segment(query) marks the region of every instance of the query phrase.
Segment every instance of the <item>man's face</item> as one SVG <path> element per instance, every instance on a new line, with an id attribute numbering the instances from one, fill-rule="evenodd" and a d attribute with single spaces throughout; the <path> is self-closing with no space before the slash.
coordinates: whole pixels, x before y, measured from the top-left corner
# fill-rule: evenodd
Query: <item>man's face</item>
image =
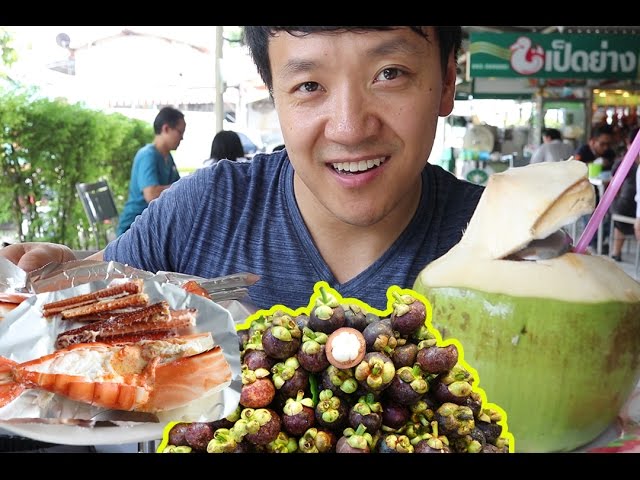
<path id="1" fill-rule="evenodd" d="M 596 155 L 597 156 L 601 156 L 611 147 L 613 139 L 611 135 L 607 134 L 603 134 L 591 140 L 591 146 Z"/>
<path id="2" fill-rule="evenodd" d="M 296 198 L 304 215 L 305 208 L 320 209 L 325 214 L 351 225 L 369 226 L 392 214 L 398 213 L 417 204 L 421 183 L 420 176 L 431 150 L 439 115 L 449 115 L 454 105 L 455 65 L 452 55 L 443 80 L 438 43 L 433 28 L 428 29 L 429 41 L 407 28 L 388 31 L 371 31 L 364 33 L 316 33 L 298 37 L 282 32 L 270 40 L 269 51 L 273 80 L 273 96 L 287 150 L 296 173 Z"/>
<path id="3" fill-rule="evenodd" d="M 168 125 L 166 125 L 166 133 L 169 145 L 171 150 L 177 149 L 181 142 L 184 136 L 186 128 L 186 123 L 184 119 L 179 119 L 176 123 L 176 127 L 171 127 Z"/>

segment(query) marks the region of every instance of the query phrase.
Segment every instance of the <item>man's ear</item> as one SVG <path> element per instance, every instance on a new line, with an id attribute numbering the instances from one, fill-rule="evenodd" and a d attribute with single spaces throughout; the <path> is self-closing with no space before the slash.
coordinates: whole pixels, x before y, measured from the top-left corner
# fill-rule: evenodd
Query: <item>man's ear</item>
<path id="1" fill-rule="evenodd" d="M 443 77 L 443 86 L 439 111 L 439 116 L 443 117 L 449 115 L 453 109 L 455 97 L 455 87 L 457 72 L 457 67 L 453 52 L 451 52 L 447 64 L 446 70 Z"/>

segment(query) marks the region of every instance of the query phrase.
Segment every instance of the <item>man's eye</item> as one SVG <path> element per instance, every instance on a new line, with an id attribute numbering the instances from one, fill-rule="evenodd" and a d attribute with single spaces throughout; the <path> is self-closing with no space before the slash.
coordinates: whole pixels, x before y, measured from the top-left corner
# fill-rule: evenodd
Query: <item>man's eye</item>
<path id="1" fill-rule="evenodd" d="M 316 82 L 306 82 L 302 84 L 297 88 L 301 91 L 306 92 L 314 92 L 318 90 L 319 86 L 320 85 Z"/>
<path id="2" fill-rule="evenodd" d="M 378 75 L 379 76 L 375 79 L 379 81 L 388 80 L 392 80 L 402 75 L 403 72 L 400 69 L 396 68 L 386 68 Z"/>

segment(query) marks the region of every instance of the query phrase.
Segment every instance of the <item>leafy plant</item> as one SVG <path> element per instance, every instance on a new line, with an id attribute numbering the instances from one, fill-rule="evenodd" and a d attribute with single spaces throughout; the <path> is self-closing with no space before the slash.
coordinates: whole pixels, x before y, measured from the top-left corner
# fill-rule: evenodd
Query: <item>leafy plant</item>
<path id="1" fill-rule="evenodd" d="M 33 91 L 0 92 L 0 222 L 11 221 L 19 226 L 19 241 L 48 241 L 65 244 L 72 248 L 87 248 L 86 240 L 89 225 L 84 211 L 76 193 L 75 184 L 79 182 L 93 182 L 103 178 L 108 181 L 116 199 L 117 207 L 121 210 L 126 199 L 132 161 L 137 149 L 154 138 L 151 126 L 139 120 L 130 119 L 120 114 L 107 114 L 89 109 L 79 104 L 69 104 L 64 101 L 36 98 Z"/>

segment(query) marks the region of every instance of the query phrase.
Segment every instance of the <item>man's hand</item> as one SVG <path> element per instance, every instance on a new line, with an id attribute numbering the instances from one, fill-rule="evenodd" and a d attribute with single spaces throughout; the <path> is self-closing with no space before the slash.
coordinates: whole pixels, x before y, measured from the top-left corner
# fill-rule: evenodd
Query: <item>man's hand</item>
<path id="1" fill-rule="evenodd" d="M 38 269 L 49 263 L 54 262 L 62 263 L 68 261 L 75 260 L 75 256 L 69 248 L 63 245 L 51 243 L 39 242 L 32 242 L 30 243 L 19 243 L 10 245 L 0 249 L 0 256 L 4 257 L 25 271 L 28 272 Z"/>
<path id="2" fill-rule="evenodd" d="M 635 236 L 637 241 L 640 241 L 640 217 L 635 219 L 634 230 Z"/>

